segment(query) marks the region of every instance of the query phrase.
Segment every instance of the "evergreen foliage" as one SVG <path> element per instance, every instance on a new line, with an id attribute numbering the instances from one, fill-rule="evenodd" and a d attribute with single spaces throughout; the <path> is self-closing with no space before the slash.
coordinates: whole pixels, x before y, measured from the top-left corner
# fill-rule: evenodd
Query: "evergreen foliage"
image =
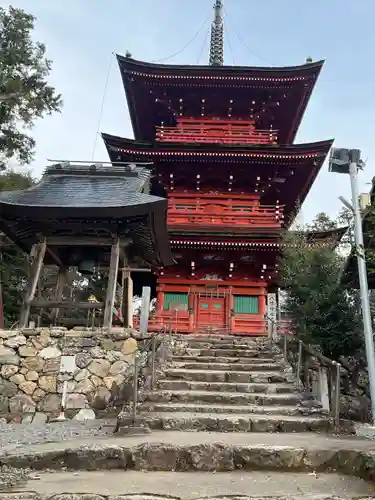
<path id="1" fill-rule="evenodd" d="M 30 266 L 28 255 L 26 254 L 4 235 L 0 233 L 0 276 L 2 287 L 4 318 L 5 327 L 10 327 L 19 320 L 19 316 L 21 303 L 29 272 Z M 35 182 L 29 173 L 19 173 L 12 171 L 5 171 L 0 176 L 0 191 L 7 191 L 21 189 L 25 189 L 33 186 Z"/>
<path id="2" fill-rule="evenodd" d="M 35 17 L 18 8 L 9 6 L 8 10 L 0 6 L 0 168 L 3 172 L 0 176 L 0 191 L 26 189 L 34 185 L 34 181 L 29 173 L 20 173 L 6 168 L 8 160 L 14 158 L 22 164 L 28 164 L 33 158 L 35 142 L 28 132 L 36 120 L 61 109 L 62 102 L 54 87 L 49 85 L 47 81 L 51 68 L 51 61 L 46 58 L 46 48 L 44 44 L 34 40 L 33 34 L 35 22 Z M 29 271 L 29 257 L 0 232 L 0 275 L 3 299 L 5 326 L 9 327 L 18 320 L 21 302 Z M 43 279 L 49 288 L 51 281 L 46 274 Z"/>
<path id="3" fill-rule="evenodd" d="M 284 238 L 285 245 L 280 265 L 281 281 L 283 290 L 287 292 L 286 305 L 286 312 L 293 322 L 297 336 L 307 343 L 320 348 L 324 355 L 337 360 L 340 356 L 353 354 L 362 344 L 362 336 L 358 311 L 354 299 L 350 294 L 340 283 L 340 277 L 343 269 L 344 259 L 331 245 L 313 246 L 308 245 L 303 231 L 298 231 L 294 233 L 287 233 Z M 320 214 L 311 226 L 303 228 L 307 230 L 313 229 L 317 231 L 333 229 L 335 221 L 330 221 L 328 216 Z"/>
<path id="4" fill-rule="evenodd" d="M 7 9 L 0 7 L 0 166 L 4 168 L 8 159 L 15 157 L 20 163 L 28 163 L 32 160 L 35 143 L 34 139 L 26 133 L 27 129 L 31 128 L 37 119 L 60 110 L 62 102 L 60 97 L 52 86 L 48 85 L 47 81 L 51 68 L 51 61 L 45 57 L 46 51 L 45 45 L 33 40 L 35 17 L 20 9 L 11 6 Z"/>

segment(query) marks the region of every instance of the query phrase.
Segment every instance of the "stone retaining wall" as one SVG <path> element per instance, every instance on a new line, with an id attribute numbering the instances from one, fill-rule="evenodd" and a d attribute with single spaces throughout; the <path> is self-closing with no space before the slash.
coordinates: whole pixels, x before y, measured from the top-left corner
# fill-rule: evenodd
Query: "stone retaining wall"
<path id="1" fill-rule="evenodd" d="M 60 328 L 47 329 L 0 331 L 0 415 L 11 421 L 19 421 L 20 415 L 25 422 L 37 421 L 46 421 L 48 417 L 57 415 L 60 410 L 64 381 L 67 381 L 67 393 L 66 408 L 76 413 L 81 409 L 88 408 L 103 410 L 108 406 L 124 380 L 131 376 L 138 342 L 131 336 L 136 331 L 123 329 L 115 329 L 110 333 L 68 330 Z M 62 373 L 61 367 L 65 360 L 71 365 L 68 372 Z"/>

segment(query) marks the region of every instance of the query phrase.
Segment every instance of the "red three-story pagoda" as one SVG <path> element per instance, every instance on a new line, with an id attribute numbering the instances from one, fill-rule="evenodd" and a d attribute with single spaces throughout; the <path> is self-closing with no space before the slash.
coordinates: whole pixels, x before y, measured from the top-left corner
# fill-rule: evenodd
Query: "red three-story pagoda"
<path id="1" fill-rule="evenodd" d="M 151 193 L 168 197 L 168 224 L 175 265 L 170 268 L 155 270 L 158 277 L 156 323 L 163 324 L 172 316 L 174 328 L 180 332 L 221 331 L 236 334 L 258 335 L 267 333 L 265 318 L 268 294 L 274 293 L 278 282 L 277 265 L 280 249 L 281 230 L 289 227 L 316 177 L 331 146 L 332 141 L 293 145 L 301 120 L 324 61 L 292 67 L 268 68 L 223 66 L 223 39 L 222 0 L 217 0 L 211 40 L 210 66 L 192 66 L 149 64 L 126 57 L 117 56 L 128 102 L 135 140 L 102 134 L 112 162 L 151 162 L 154 173 Z"/>

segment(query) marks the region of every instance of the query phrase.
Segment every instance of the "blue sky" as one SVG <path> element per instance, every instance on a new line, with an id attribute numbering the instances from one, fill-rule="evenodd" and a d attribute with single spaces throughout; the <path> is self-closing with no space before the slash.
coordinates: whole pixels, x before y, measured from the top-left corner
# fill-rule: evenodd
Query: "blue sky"
<path id="1" fill-rule="evenodd" d="M 213 0 L 14 0 L 11 5 L 23 8 L 37 17 L 36 38 L 47 44 L 49 57 L 54 61 L 51 80 L 65 100 L 63 112 L 38 122 L 33 132 L 37 142 L 37 154 L 32 167 L 34 174 L 40 174 L 46 164 L 46 159 L 91 160 L 95 144 L 94 160 L 108 160 L 100 137 L 95 139 L 98 130 L 126 137 L 133 137 L 120 76 L 113 52 L 124 54 L 128 49 L 134 58 L 152 62 L 166 58 L 178 51 L 190 40 L 207 18 L 207 24 L 196 39 L 180 54 L 168 60 L 167 63 L 202 64 L 208 62 L 208 40 L 206 35 L 212 16 Z M 297 138 L 297 143 L 336 138 L 335 146 L 360 148 L 368 161 L 365 173 L 361 174 L 361 191 L 369 191 L 368 183 L 375 174 L 375 68 L 374 59 L 375 37 L 375 0 L 224 0 L 226 12 L 226 35 L 225 60 L 227 64 L 277 66 L 302 64 L 309 55 L 315 60 L 326 59 L 325 66 L 310 103 Z M 334 215 L 340 208 L 339 195 L 350 197 L 349 178 L 329 173 L 325 164 L 303 207 L 303 219 L 308 220 L 321 210 Z M 104 93 L 109 68 L 108 87 Z M 101 108 L 104 95 L 103 113 Z"/>

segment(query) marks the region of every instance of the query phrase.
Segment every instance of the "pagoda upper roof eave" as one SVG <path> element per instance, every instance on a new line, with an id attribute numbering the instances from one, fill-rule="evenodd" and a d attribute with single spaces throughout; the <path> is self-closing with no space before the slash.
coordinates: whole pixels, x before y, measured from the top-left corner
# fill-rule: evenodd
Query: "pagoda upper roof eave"
<path id="1" fill-rule="evenodd" d="M 249 157 L 253 156 L 258 159 L 262 157 L 277 156 L 281 158 L 305 156 L 317 154 L 327 154 L 333 143 L 334 139 L 309 143 L 294 144 L 281 146 L 257 144 L 255 145 L 205 144 L 189 143 L 169 143 L 165 142 L 155 143 L 138 141 L 133 139 L 128 139 L 103 133 L 101 134 L 112 162 L 116 163 L 115 153 L 122 152 L 129 155 L 136 154 L 153 157 L 174 156 L 184 155 L 195 156 L 225 156 L 231 157 L 238 156 Z"/>
<path id="2" fill-rule="evenodd" d="M 206 76 L 217 78 L 224 76 L 234 76 L 244 78 L 249 77 L 253 77 L 265 79 L 270 78 L 287 78 L 296 77 L 317 76 L 321 70 L 324 64 L 324 60 L 294 66 L 274 67 L 233 66 L 187 65 L 174 65 L 155 63 L 151 63 L 137 60 L 117 54 L 116 55 L 120 68 L 130 73 L 135 72 L 146 75 L 144 76 L 157 74 L 162 77 L 165 75 L 178 77 L 183 75 L 192 77 Z"/>
<path id="3" fill-rule="evenodd" d="M 211 86 L 213 81 L 217 80 L 221 87 L 231 87 L 237 85 L 244 86 L 244 82 L 248 82 L 249 86 L 280 86 L 285 87 L 291 85 L 301 87 L 301 91 L 292 107 L 294 110 L 289 118 L 284 117 L 286 121 L 283 126 L 279 126 L 280 135 L 285 143 L 290 143 L 294 140 L 317 79 L 324 64 L 324 60 L 295 66 L 285 67 L 210 66 L 190 65 L 171 65 L 148 63 L 117 55 L 125 92 L 128 104 L 134 135 L 137 139 L 150 139 L 153 134 L 153 128 L 156 124 L 156 111 L 151 109 L 149 102 L 147 106 L 147 113 L 142 107 L 149 96 L 149 92 L 143 85 L 137 86 L 142 96 L 137 98 L 134 94 L 134 87 L 132 82 L 134 78 L 149 81 L 152 85 L 168 83 L 168 87 L 176 86 L 180 93 L 184 85 L 190 87 L 195 83 L 201 87 L 205 82 Z M 143 116 L 145 112 L 148 117 Z"/>

